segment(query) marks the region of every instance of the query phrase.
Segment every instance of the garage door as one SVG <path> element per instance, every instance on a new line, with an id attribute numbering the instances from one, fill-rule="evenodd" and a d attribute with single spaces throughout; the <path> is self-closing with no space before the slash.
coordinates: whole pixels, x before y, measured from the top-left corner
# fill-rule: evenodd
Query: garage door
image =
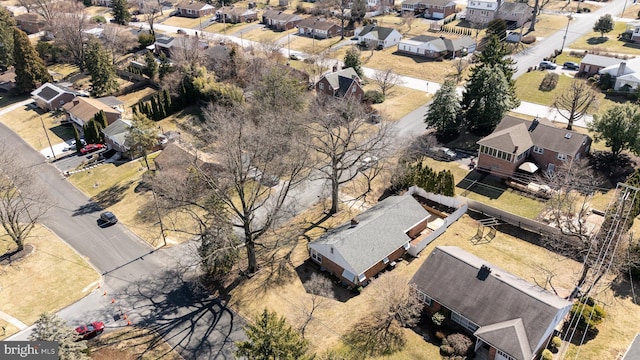
<path id="1" fill-rule="evenodd" d="M 432 16 L 432 18 L 437 19 L 443 19 L 444 17 L 444 13 L 434 12 Z"/>

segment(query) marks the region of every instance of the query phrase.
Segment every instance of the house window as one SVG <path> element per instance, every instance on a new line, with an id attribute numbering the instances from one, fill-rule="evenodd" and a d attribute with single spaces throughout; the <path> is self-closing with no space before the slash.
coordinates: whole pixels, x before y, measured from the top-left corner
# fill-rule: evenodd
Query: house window
<path id="1" fill-rule="evenodd" d="M 567 160 L 568 156 L 565 154 L 558 153 L 557 158 L 558 160 L 565 161 Z"/>
<path id="2" fill-rule="evenodd" d="M 387 257 L 386 256 L 383 260 L 383 264 L 388 264 L 389 262 L 389 258 Z"/>
<path id="3" fill-rule="evenodd" d="M 460 314 L 452 310 L 451 315 L 451 319 L 468 330 L 472 333 L 476 331 L 479 327 L 478 325 L 472 322 Z"/>
<path id="4" fill-rule="evenodd" d="M 404 250 L 408 250 L 410 247 L 410 243 L 408 242 L 404 244 L 403 247 Z"/>
<path id="5" fill-rule="evenodd" d="M 366 275 L 363 273 L 358 276 L 358 282 L 360 283 L 364 283 L 362 282 L 366 281 Z"/>
<path id="6" fill-rule="evenodd" d="M 502 358 L 509 360 L 515 360 L 515 359 L 502 351 L 498 349 L 496 349 L 496 354 L 502 356 Z"/>
<path id="7" fill-rule="evenodd" d="M 319 84 L 319 88 L 320 90 L 324 90 L 324 85 L 321 81 Z"/>
<path id="8" fill-rule="evenodd" d="M 352 93 L 355 93 L 356 92 L 356 88 L 355 85 L 352 89 Z"/>
<path id="9" fill-rule="evenodd" d="M 322 263 L 322 259 L 321 255 L 316 251 L 317 250 L 311 249 L 311 258 L 317 262 L 320 263 Z"/>
<path id="10" fill-rule="evenodd" d="M 418 289 L 415 289 L 417 297 L 418 297 L 419 301 L 427 305 L 427 306 L 431 306 L 432 304 L 432 299 L 425 293 Z"/>
<path id="11" fill-rule="evenodd" d="M 533 151 L 533 152 L 538 154 L 542 154 L 544 153 L 544 149 L 542 147 L 534 146 Z"/>

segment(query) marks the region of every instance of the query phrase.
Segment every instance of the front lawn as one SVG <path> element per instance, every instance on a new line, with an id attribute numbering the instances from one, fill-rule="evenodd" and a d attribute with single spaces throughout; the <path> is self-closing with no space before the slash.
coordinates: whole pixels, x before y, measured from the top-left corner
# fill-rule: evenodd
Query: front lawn
<path id="1" fill-rule="evenodd" d="M 163 21 L 161 25 L 165 25 L 172 26 L 187 29 L 198 29 L 206 27 L 209 23 L 211 17 L 194 18 L 190 18 L 178 16 L 172 16 Z"/>
<path id="2" fill-rule="evenodd" d="M 6 125 L 13 131 L 17 133 L 22 139 L 35 149 L 39 151 L 45 148 L 49 147 L 48 137 L 52 144 L 57 144 L 65 140 L 73 137 L 74 133 L 72 127 L 68 125 L 61 125 L 60 122 L 65 116 L 60 113 L 44 112 L 39 109 L 34 109 L 27 106 L 24 106 L 7 113 L 0 117 L 0 121 Z"/>
<path id="3" fill-rule="evenodd" d="M 431 100 L 432 95 L 424 92 L 397 85 L 388 91 L 384 103 L 372 105 L 373 108 L 387 116 L 389 120 L 394 121 L 400 120 L 403 117 Z M 374 90 L 379 91 L 378 87 L 372 79 L 371 83 L 365 87 L 365 90 Z"/>
<path id="4" fill-rule="evenodd" d="M 622 41 L 617 39 L 617 36 L 626 30 L 627 23 L 623 22 L 616 22 L 614 28 L 611 32 L 604 34 L 604 37 L 600 38 L 600 33 L 591 31 L 567 46 L 572 49 L 580 49 L 604 52 L 619 53 L 635 55 L 640 55 L 640 44 Z"/>
<path id="5" fill-rule="evenodd" d="M 286 49 L 289 41 L 294 39 L 294 35 L 297 31 L 297 28 L 291 29 L 287 31 L 274 31 L 266 27 L 261 27 L 250 30 L 241 32 L 242 36 L 242 39 L 247 40 L 255 41 L 259 42 L 270 43 L 278 41 L 284 38 L 288 38 L 288 41 L 280 42 L 281 46 Z"/>

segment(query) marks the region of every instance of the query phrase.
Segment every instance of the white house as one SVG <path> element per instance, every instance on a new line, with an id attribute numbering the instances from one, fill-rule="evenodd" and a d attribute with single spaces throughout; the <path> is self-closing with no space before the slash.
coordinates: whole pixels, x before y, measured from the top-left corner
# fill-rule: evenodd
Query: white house
<path id="1" fill-rule="evenodd" d="M 402 35 L 396 30 L 392 28 L 381 27 L 373 24 L 371 24 L 364 27 L 356 29 L 355 33 L 358 43 L 366 43 L 374 47 L 379 47 L 386 48 L 397 45 L 402 40 Z"/>
<path id="2" fill-rule="evenodd" d="M 632 89 L 637 89 L 640 84 L 640 58 L 636 58 L 624 61 L 623 61 L 618 64 L 609 66 L 604 68 L 599 71 L 599 74 L 610 74 L 615 80 L 613 86 L 614 90 L 619 90 L 626 86 Z"/>

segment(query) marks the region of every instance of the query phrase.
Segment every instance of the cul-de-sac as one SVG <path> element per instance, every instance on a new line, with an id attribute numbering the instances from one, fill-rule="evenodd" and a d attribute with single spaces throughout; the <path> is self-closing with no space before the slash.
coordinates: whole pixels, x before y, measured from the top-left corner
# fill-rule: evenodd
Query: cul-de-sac
<path id="1" fill-rule="evenodd" d="M 110 359 L 389 360 L 640 360 L 640 4 L 627 0 L 0 0 L 0 350 L 0 358 Z"/>

